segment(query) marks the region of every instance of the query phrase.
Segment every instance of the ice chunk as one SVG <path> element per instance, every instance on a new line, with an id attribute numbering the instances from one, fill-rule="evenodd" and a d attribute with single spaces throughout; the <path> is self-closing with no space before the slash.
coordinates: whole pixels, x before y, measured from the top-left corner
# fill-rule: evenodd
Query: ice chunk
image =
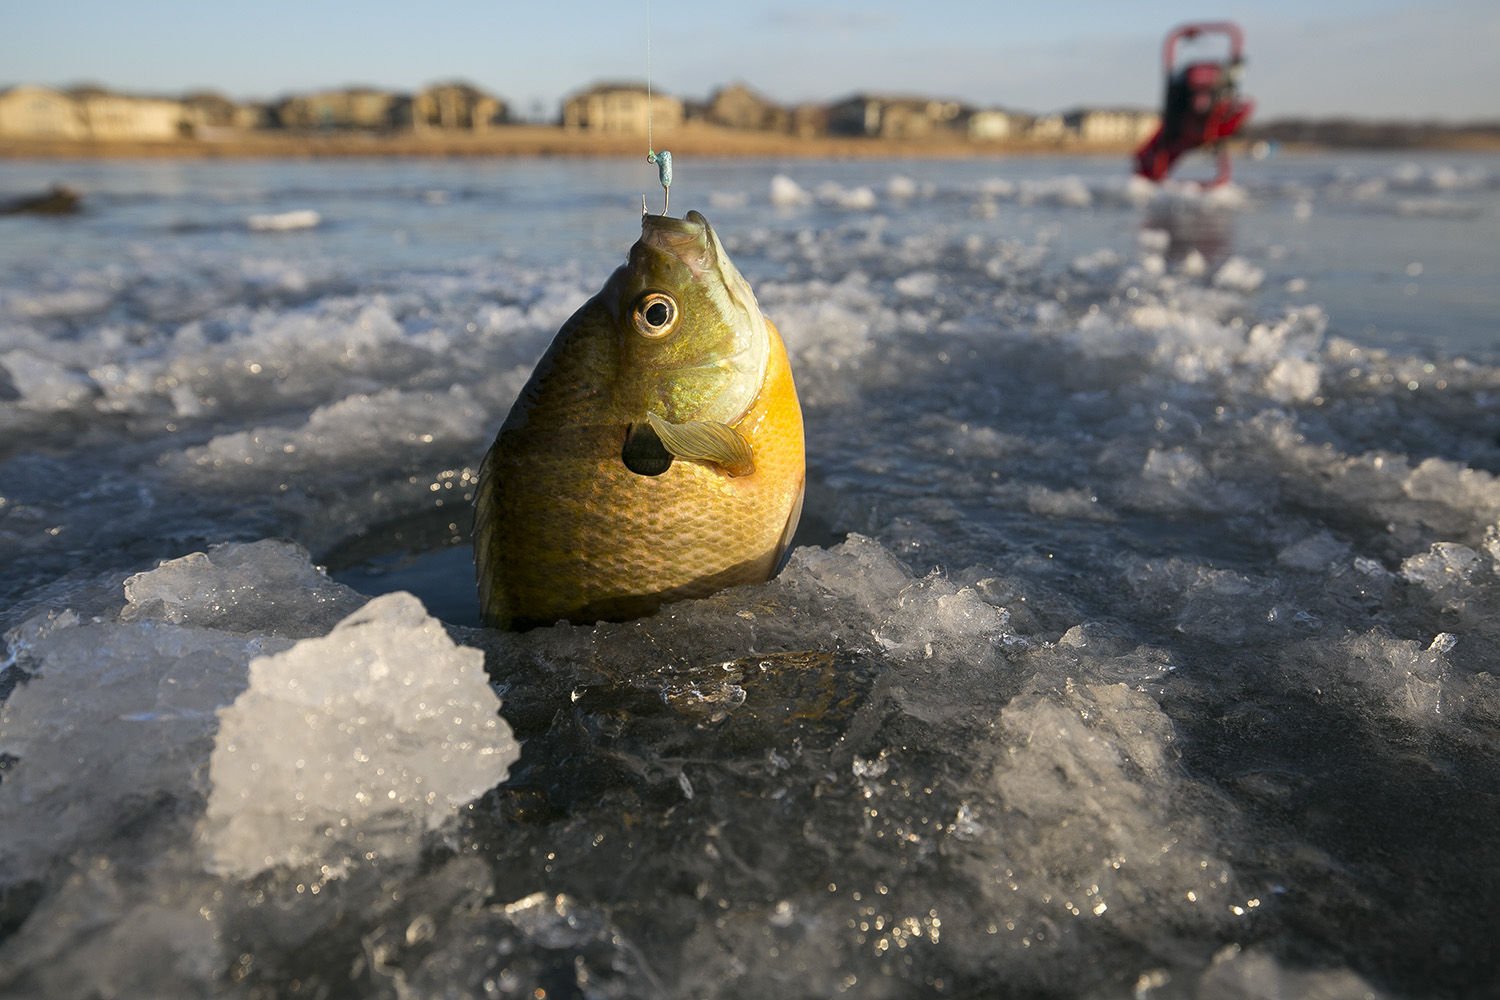
<path id="1" fill-rule="evenodd" d="M 1258 948 L 1245 951 L 1238 945 L 1228 945 L 1214 956 L 1212 963 L 1199 981 L 1195 997 L 1218 1000 L 1268 1000 L 1281 997 L 1294 997 L 1306 1000 L 1380 1000 L 1386 995 L 1375 989 L 1350 969 L 1341 968 L 1303 969 L 1284 966 L 1272 955 Z M 1149 996 L 1151 984 L 1147 975 L 1143 975 L 1137 985 L 1137 996 Z"/>
<path id="2" fill-rule="evenodd" d="M 1469 626 L 1473 619 L 1488 617 L 1490 605 L 1486 591 L 1493 586 L 1495 577 L 1491 560 L 1463 544 L 1449 542 L 1436 542 L 1426 552 L 1414 554 L 1403 561 L 1399 573 L 1406 581 L 1419 587 L 1429 595 L 1434 605 L 1449 615 L 1458 615 L 1456 621 Z"/>
<path id="3" fill-rule="evenodd" d="M 1248 293 L 1257 290 L 1265 280 L 1265 271 L 1242 258 L 1235 256 L 1225 261 L 1214 275 L 1212 280 L 1215 287 L 1225 288 Z"/>
<path id="4" fill-rule="evenodd" d="M 889 197 L 902 200 L 914 198 L 919 192 L 919 188 L 916 182 L 910 178 L 903 175 L 894 175 L 887 181 L 886 192 Z"/>
<path id="5" fill-rule="evenodd" d="M 81 846 L 110 842 L 112 831 L 156 815 L 165 803 L 197 800 L 199 770 L 210 749 L 217 708 L 230 702 L 244 687 L 247 665 L 255 655 L 284 648 L 287 641 L 149 621 L 126 624 L 84 623 L 65 615 L 51 621 L 51 629 L 34 629 L 25 655 L 32 680 L 18 688 L 0 709 L 0 753 L 19 759 L 0 784 L 0 885 L 45 868 L 47 861 Z"/>
<path id="6" fill-rule="evenodd" d="M 1334 566 L 1349 563 L 1353 551 L 1348 544 L 1335 538 L 1328 531 L 1319 531 L 1282 548 L 1277 554 L 1277 562 L 1288 567 L 1309 572 L 1325 571 Z"/>
<path id="7" fill-rule="evenodd" d="M 306 209 L 274 213 L 253 214 L 247 218 L 246 225 L 251 231 L 272 232 L 281 232 L 315 228 L 322 223 L 321 216 L 317 211 Z"/>
<path id="8" fill-rule="evenodd" d="M 1304 402 L 1312 400 L 1320 389 L 1322 376 L 1321 367 L 1312 359 L 1288 357 L 1277 361 L 1265 378 L 1265 386 L 1268 396 L 1276 401 L 1286 403 Z"/>
<path id="9" fill-rule="evenodd" d="M 821 393 L 832 393 L 840 397 L 857 389 L 846 370 L 857 367 L 870 347 L 873 327 L 894 322 L 867 276 L 855 271 L 832 283 L 816 282 L 789 295 L 788 290 L 770 283 L 758 290 L 763 307 L 773 312 L 791 351 L 806 363 L 805 374 L 799 374 L 798 389 L 806 404 Z"/>
<path id="10" fill-rule="evenodd" d="M 1415 500 L 1446 504 L 1462 510 L 1471 510 L 1485 520 L 1495 520 L 1500 514 L 1500 480 L 1488 472 L 1439 458 L 1429 457 L 1412 469 L 1402 487 L 1406 495 Z"/>
<path id="11" fill-rule="evenodd" d="M 1482 168 L 1474 167 L 1462 170 L 1450 165 L 1427 166 L 1413 162 L 1406 162 L 1392 170 L 1389 180 L 1393 187 L 1409 190 L 1458 190 L 1480 188 L 1490 181 L 1489 175 Z"/>
<path id="12" fill-rule="evenodd" d="M 1292 403 L 1312 401 L 1318 394 L 1323 386 L 1323 373 L 1318 354 L 1327 326 L 1327 315 L 1317 306 L 1291 310 L 1278 322 L 1256 324 L 1251 328 L 1242 359 L 1250 364 L 1270 366 L 1264 377 L 1263 387 L 1268 396 L 1279 402 Z"/>
<path id="13" fill-rule="evenodd" d="M 1106 508 L 1100 505 L 1098 496 L 1088 490 L 1078 489 L 1056 489 L 1035 485 L 1027 488 L 1025 492 L 1027 508 L 1034 513 L 1053 517 L 1108 521 L 1115 516 Z"/>
<path id="14" fill-rule="evenodd" d="M 1093 204 L 1093 196 L 1087 184 L 1080 177 L 1071 175 L 1035 180 L 1022 180 L 1019 189 L 1019 200 L 1026 205 L 1042 204 L 1062 206 L 1072 208 L 1087 208 Z"/>
<path id="15" fill-rule="evenodd" d="M 936 295 L 940 286 L 941 280 L 938 274 L 923 271 L 904 275 L 896 279 L 894 283 L 895 290 L 904 297 L 918 299 L 930 299 Z"/>
<path id="16" fill-rule="evenodd" d="M 935 572 L 916 579 L 881 543 L 852 532 L 842 544 L 826 549 L 807 546 L 796 549 L 776 585 L 809 604 L 830 631 L 856 645 L 869 646 L 871 640 L 891 661 L 928 661 L 938 656 L 976 664 L 993 655 L 1000 644 L 1014 638 L 1007 610 L 984 601 L 974 588 L 960 585 Z"/>
<path id="17" fill-rule="evenodd" d="M 1241 209 L 1247 206 L 1249 202 L 1249 196 L 1245 188 L 1233 183 L 1214 186 L 1201 192 L 1202 203 L 1205 207 L 1216 210 Z"/>
<path id="18" fill-rule="evenodd" d="M 332 470 L 357 464 L 367 476 L 372 468 L 400 468 L 402 449 L 479 441 L 479 428 L 485 427 L 486 412 L 465 388 L 456 386 L 444 393 L 385 390 L 371 395 L 359 394 L 314 409 L 302 426 L 254 428 L 220 436 L 173 456 L 163 464 L 198 484 L 226 487 L 257 485 L 268 473 L 286 476 L 306 475 L 326 484 Z"/>
<path id="19" fill-rule="evenodd" d="M 208 918 L 211 896 L 191 883 L 193 873 L 180 871 L 143 891 L 129 873 L 102 859 L 95 859 L 56 886 L 0 948 L 0 994 L 9 997 L 205 997 L 219 994 L 215 980 L 226 966 L 217 926 Z"/>
<path id="20" fill-rule="evenodd" d="M 991 690 L 1006 646 L 1024 644 L 1011 627 L 1009 611 L 982 598 L 977 586 L 961 586 L 937 571 L 915 579 L 887 549 L 871 539 L 852 533 L 845 542 L 830 549 L 798 548 L 776 585 L 828 636 L 853 648 L 867 649 L 887 662 L 906 665 L 894 699 L 905 714 L 933 725 L 947 725 L 972 711 L 972 700 L 954 696 L 955 690 L 970 683 Z"/>
<path id="21" fill-rule="evenodd" d="M 1176 630 L 1185 634 L 1207 637 L 1219 642 L 1251 642 L 1264 633 L 1280 615 L 1273 615 L 1277 596 L 1273 582 L 1257 575 L 1250 575 L 1182 558 L 1143 560 L 1125 570 L 1124 578 L 1139 601 L 1159 613 L 1171 612 Z"/>
<path id="22" fill-rule="evenodd" d="M 1206 257 L 1197 247 L 1193 247 L 1183 256 L 1179 264 L 1179 268 L 1183 274 L 1193 277 L 1197 277 L 1206 273 L 1208 263 Z"/>
<path id="23" fill-rule="evenodd" d="M 1006 750 L 992 778 L 1007 818 L 993 848 L 1006 876 L 985 888 L 1009 909 L 1029 900 L 1028 912 L 1017 915 L 1029 924 L 1044 926 L 1042 914 L 1107 919 L 1117 930 L 1147 938 L 1183 910 L 1224 912 L 1234 880 L 1227 864 L 1212 853 L 1213 840 L 1203 802 L 1188 805 L 1198 794 L 1179 774 L 1174 763 L 1172 724 L 1152 699 L 1123 684 L 1082 684 L 1066 678 L 1061 684 L 1017 696 L 999 715 Z"/>
<path id="24" fill-rule="evenodd" d="M 1386 712 L 1420 726 L 1430 727 L 1439 723 L 1445 711 L 1450 689 L 1454 685 L 1448 654 L 1457 644 L 1457 638 L 1447 633 L 1438 634 L 1425 648 L 1420 642 L 1396 638 L 1374 630 L 1346 640 L 1332 656 L 1330 665 L 1335 676 L 1339 674 L 1358 689 L 1374 696 Z"/>
<path id="25" fill-rule="evenodd" d="M 284 652 L 251 662 L 249 688 L 224 711 L 210 763 L 211 792 L 201 834 L 212 870 L 245 876 L 276 865 L 326 864 L 338 868 L 350 857 L 405 857 L 415 854 L 423 834 L 441 827 L 461 807 L 505 779 L 519 752 L 508 725 L 498 716 L 499 700 L 487 682 L 481 651 L 456 646 L 437 621 L 408 593 L 380 596 L 338 624 L 327 636 L 303 640 Z"/>
<path id="26" fill-rule="evenodd" d="M 833 181 L 827 181 L 817 187 L 817 197 L 820 202 L 840 208 L 859 211 L 873 209 L 878 202 L 874 190 L 867 186 L 859 186 L 847 188 Z"/>
<path id="27" fill-rule="evenodd" d="M 157 569 L 130 577 L 124 585 L 127 602 L 122 619 L 158 618 L 168 622 L 239 632 L 259 632 L 296 637 L 320 635 L 363 602 L 363 598 L 332 580 L 312 565 L 306 551 L 291 542 L 264 540 L 253 543 L 222 545 L 162 563 Z"/>
<path id="28" fill-rule="evenodd" d="M 1487 568 L 1477 552 L 1461 544 L 1446 542 L 1433 543 L 1428 552 L 1416 554 L 1404 560 L 1401 566 L 1401 575 L 1410 582 L 1418 584 L 1436 593 L 1457 587 L 1461 589 L 1472 583 L 1480 572 Z"/>
<path id="29" fill-rule="evenodd" d="M 1180 504 L 1190 507 L 1212 508 L 1213 478 L 1198 457 L 1193 453 L 1181 448 L 1163 449 L 1153 448 L 1148 451 L 1141 473 L 1143 491 L 1139 499 L 1144 502 L 1153 493 L 1158 502 L 1168 505 Z"/>
<path id="30" fill-rule="evenodd" d="M 813 197 L 794 180 L 782 174 L 776 174 L 770 181 L 770 200 L 773 205 L 787 207 L 806 205 L 811 203 Z"/>
<path id="31" fill-rule="evenodd" d="M 1010 199 L 1016 196 L 1018 189 L 1016 182 L 1006 178 L 987 178 L 979 182 L 978 187 L 979 193 L 987 198 L 993 198 Z"/>
<path id="32" fill-rule="evenodd" d="M 1172 240 L 1170 232 L 1164 229 L 1152 228 L 1143 228 L 1137 235 L 1137 244 L 1144 251 L 1154 251 L 1160 253 L 1164 253 L 1170 248 Z"/>
<path id="33" fill-rule="evenodd" d="M 1159 193 L 1157 184 L 1143 177 L 1133 175 L 1125 181 L 1124 196 L 1131 204 L 1139 205 L 1148 203 L 1158 197 Z"/>
<path id="34" fill-rule="evenodd" d="M 90 622 L 71 610 L 41 612 L 7 637 L 23 669 L 31 676 L 0 709 L 0 752 L 17 759 L 0 786 L 0 881 L 43 867 L 48 859 L 77 849 L 133 851 L 134 840 L 115 840 L 110 832 L 133 823 L 151 823 L 196 810 L 203 799 L 202 772 L 217 725 L 216 712 L 244 689 L 250 660 L 289 647 L 287 637 L 326 632 L 326 616 L 356 607 L 363 599 L 317 572 L 297 546 L 271 541 L 247 545 L 226 545 L 169 562 L 125 581 L 126 602 L 119 623 L 100 616 Z"/>
<path id="35" fill-rule="evenodd" d="M 1327 329 L 1328 319 L 1326 314 L 1319 306 L 1308 306 L 1290 310 L 1276 322 L 1255 324 L 1250 331 L 1245 353 L 1246 360 L 1261 363 L 1269 363 L 1285 356 L 1310 357 L 1321 347 Z"/>
<path id="36" fill-rule="evenodd" d="M 59 411 L 71 409 L 99 395 L 99 386 L 84 373 L 69 368 L 55 361 L 21 350 L 12 350 L 0 355 L 0 366 L 8 372 L 10 381 L 21 398 L 20 405 L 28 409 L 43 411 Z"/>
<path id="37" fill-rule="evenodd" d="M 1120 266 L 1121 258 L 1119 254 L 1110 248 L 1101 248 L 1090 253 L 1078 256 L 1072 261 L 1070 268 L 1073 273 L 1082 276 L 1096 276 L 1109 271 Z"/>

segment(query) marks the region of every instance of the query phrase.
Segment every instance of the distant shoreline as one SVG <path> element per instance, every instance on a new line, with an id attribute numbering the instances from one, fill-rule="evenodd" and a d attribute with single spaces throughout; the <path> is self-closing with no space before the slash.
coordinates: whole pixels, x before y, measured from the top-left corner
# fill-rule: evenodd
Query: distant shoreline
<path id="1" fill-rule="evenodd" d="M 195 159 L 452 158 L 599 158 L 644 156 L 645 136 L 630 134 L 604 135 L 543 125 L 511 125 L 480 132 L 435 132 L 295 134 L 266 131 L 206 139 L 104 141 L 0 138 L 0 160 Z M 657 139 L 676 154 L 705 158 L 865 159 L 976 159 L 1044 155 L 1129 156 L 1134 145 L 1030 140 L 984 141 L 952 136 L 905 139 L 828 136 L 805 137 L 722 128 L 701 123 L 689 123 Z M 1354 147 L 1341 144 L 1279 143 L 1287 151 L 1341 150 L 1500 152 L 1500 136 L 1461 135 L 1417 144 Z M 1242 150 L 1249 140 L 1235 144 Z"/>
<path id="2" fill-rule="evenodd" d="M 542 125 L 499 126 L 484 132 L 432 132 L 297 134 L 253 131 L 226 138 L 127 141 L 0 139 L 0 159 L 50 159 L 189 158 L 212 159 L 393 157 L 596 158 L 645 156 L 646 137 L 638 134 L 603 134 Z M 1126 155 L 1129 146 L 1031 141 L 985 142 L 947 135 L 922 139 L 895 139 L 831 136 L 801 136 L 724 128 L 691 122 L 656 138 L 659 147 L 699 158 L 978 158 L 1060 153 Z"/>

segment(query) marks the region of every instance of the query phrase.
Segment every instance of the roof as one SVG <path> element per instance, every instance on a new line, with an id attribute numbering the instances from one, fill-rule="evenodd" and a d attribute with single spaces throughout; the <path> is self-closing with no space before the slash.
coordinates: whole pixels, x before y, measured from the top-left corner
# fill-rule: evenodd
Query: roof
<path id="1" fill-rule="evenodd" d="M 568 99 L 596 94 L 609 93 L 645 93 L 649 92 L 655 96 L 671 96 L 659 88 L 649 87 L 644 82 L 626 81 L 600 81 L 568 95 Z"/>

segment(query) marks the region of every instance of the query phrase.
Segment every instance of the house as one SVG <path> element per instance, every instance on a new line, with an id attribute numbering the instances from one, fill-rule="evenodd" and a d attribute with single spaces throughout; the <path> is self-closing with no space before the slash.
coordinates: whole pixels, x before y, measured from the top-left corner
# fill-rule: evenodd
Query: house
<path id="1" fill-rule="evenodd" d="M 241 107 L 220 93 L 209 91 L 199 91 L 185 95 L 182 100 L 184 128 L 187 133 L 198 138 L 212 138 L 239 131 L 241 127 Z"/>
<path id="2" fill-rule="evenodd" d="M 828 131 L 828 107 L 820 103 L 804 103 L 793 106 L 790 113 L 790 129 L 793 134 L 800 137 L 810 137 L 826 135 Z"/>
<path id="3" fill-rule="evenodd" d="M 1091 109 L 1079 108 L 1062 115 L 1066 131 L 1073 137 L 1084 143 L 1120 145 L 1141 143 L 1154 134 L 1160 123 L 1159 114 L 1150 111 L 1128 108 L 1112 108 Z"/>
<path id="4" fill-rule="evenodd" d="M 1062 142 L 1069 134 L 1063 115 L 1055 113 L 1035 116 L 1030 122 L 1025 131 L 1025 137 L 1033 141 L 1046 142 Z"/>
<path id="5" fill-rule="evenodd" d="M 1029 116 L 1000 109 L 980 109 L 972 111 L 967 117 L 966 126 L 968 136 L 977 141 L 989 142 L 1010 140 L 1022 134 L 1029 123 Z"/>
<path id="6" fill-rule="evenodd" d="M 0 91 L 0 135 L 11 137 L 54 138 L 85 140 L 156 140 L 175 139 L 184 134 L 184 107 L 181 101 L 163 98 L 141 97 L 116 93 L 97 86 L 81 86 L 64 92 L 44 87 L 24 85 Z"/>
<path id="7" fill-rule="evenodd" d="M 758 131 L 787 132 L 791 130 L 792 116 L 788 110 L 754 91 L 746 85 L 735 83 L 715 91 L 710 97 L 703 116 L 712 123 L 731 128 Z"/>
<path id="8" fill-rule="evenodd" d="M 283 128 L 298 130 L 379 131 L 406 124 L 410 121 L 412 100 L 401 95 L 368 87 L 351 87 L 292 96 L 283 100 L 276 106 L 276 117 Z"/>
<path id="9" fill-rule="evenodd" d="M 234 121 L 234 127 L 241 129 L 250 130 L 275 128 L 278 124 L 275 105 L 265 102 L 253 102 L 239 105 L 236 110 Z"/>
<path id="10" fill-rule="evenodd" d="M 21 85 L 0 90 L 0 138 L 47 138 L 80 139 L 87 137 L 84 123 L 79 115 L 76 103 L 70 95 L 50 88 L 30 85 Z"/>
<path id="11" fill-rule="evenodd" d="M 505 102 L 466 83 L 455 81 L 430 86 L 418 93 L 412 102 L 411 117 L 413 127 L 419 130 L 435 129 L 448 130 L 482 131 L 507 120 L 508 110 Z"/>
<path id="12" fill-rule="evenodd" d="M 563 126 L 569 129 L 621 134 L 647 134 L 649 125 L 659 129 L 669 129 L 680 125 L 684 118 L 684 107 L 680 100 L 657 91 L 648 92 L 646 85 L 630 83 L 601 83 L 566 98 L 563 105 Z"/>
<path id="13" fill-rule="evenodd" d="M 122 140 L 165 140 L 179 138 L 184 134 L 184 111 L 182 101 L 163 98 L 141 97 L 116 93 L 99 87 L 86 86 L 72 89 L 70 93 L 77 107 L 88 138 L 101 141 Z"/>
<path id="14" fill-rule="evenodd" d="M 941 132 L 952 132 L 960 128 L 966 109 L 959 102 L 913 97 L 893 97 L 857 94 L 831 105 L 828 110 L 828 133 L 888 138 L 922 138 Z"/>

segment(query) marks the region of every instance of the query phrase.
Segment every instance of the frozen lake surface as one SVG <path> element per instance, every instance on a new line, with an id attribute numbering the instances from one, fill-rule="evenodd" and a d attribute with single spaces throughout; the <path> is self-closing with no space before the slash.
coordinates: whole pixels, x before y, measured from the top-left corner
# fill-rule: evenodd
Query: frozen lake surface
<path id="1" fill-rule="evenodd" d="M 654 171 L 640 162 L 0 163 L 0 198 L 64 182 L 84 192 L 86 213 L 70 219 L 0 218 L 0 996 L 203 997 L 1480 997 L 1500 992 L 1500 677 L 1500 157 L 1284 156 L 1240 165 L 1233 188 L 1137 187 L 1116 161 L 1054 158 L 953 162 L 678 162 L 673 208 L 705 212 L 788 343 L 806 415 L 810 483 L 796 550 L 778 578 L 625 623 L 501 634 L 478 628 L 467 535 L 475 468 L 532 366 L 559 326 L 626 256 Z"/>

